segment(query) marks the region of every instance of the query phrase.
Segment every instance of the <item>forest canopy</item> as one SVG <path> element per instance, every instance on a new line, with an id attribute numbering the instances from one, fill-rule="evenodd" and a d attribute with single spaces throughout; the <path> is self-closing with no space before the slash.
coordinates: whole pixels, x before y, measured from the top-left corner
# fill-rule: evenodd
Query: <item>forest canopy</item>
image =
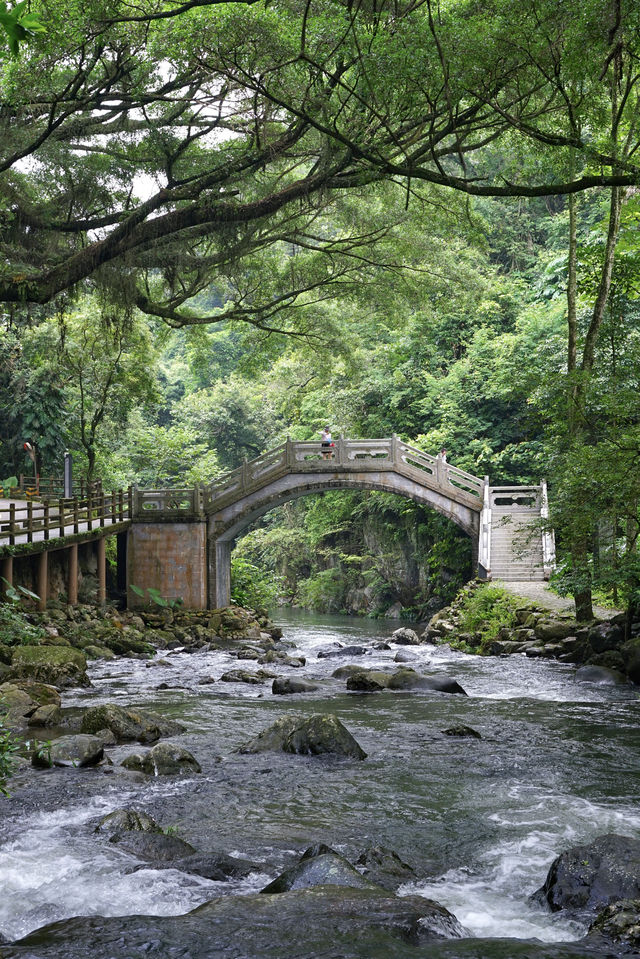
<path id="1" fill-rule="evenodd" d="M 387 230 L 340 217 L 340 197 L 367 195 L 367 188 L 382 180 L 396 184 L 408 203 L 437 186 L 476 196 L 543 196 L 575 193 L 595 186 L 638 184 L 638 60 L 640 29 L 638 4 L 541 0 L 351 3 L 329 0 L 261 2 L 206 2 L 33 0 L 31 10 L 46 31 L 34 34 L 20 57 L 2 61 L 0 188 L 0 301 L 43 304 L 87 281 L 176 326 L 230 316 L 268 326 L 276 312 L 350 277 L 362 264 L 362 249 L 374 250 Z M 224 286 L 223 301 L 202 313 L 192 302 L 216 280 Z"/>

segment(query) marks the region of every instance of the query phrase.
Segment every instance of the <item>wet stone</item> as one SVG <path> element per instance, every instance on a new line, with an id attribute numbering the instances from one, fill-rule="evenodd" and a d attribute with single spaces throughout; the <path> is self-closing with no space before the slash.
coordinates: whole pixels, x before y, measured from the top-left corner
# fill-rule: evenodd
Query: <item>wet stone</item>
<path id="1" fill-rule="evenodd" d="M 97 737 L 85 734 L 78 734 L 58 738 L 50 744 L 43 744 L 32 753 L 32 765 L 38 768 L 49 768 L 53 766 L 68 766 L 80 768 L 95 765 L 103 759 L 104 754 L 102 741 Z"/>

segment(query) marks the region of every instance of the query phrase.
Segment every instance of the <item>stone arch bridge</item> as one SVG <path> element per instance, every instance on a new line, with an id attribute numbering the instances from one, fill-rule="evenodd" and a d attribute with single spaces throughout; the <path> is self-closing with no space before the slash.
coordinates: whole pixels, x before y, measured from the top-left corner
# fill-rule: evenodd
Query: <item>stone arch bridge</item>
<path id="1" fill-rule="evenodd" d="M 299 497 L 334 489 L 378 490 L 395 493 L 431 507 L 458 525 L 469 537 L 480 577 L 519 580 L 547 579 L 554 562 L 552 533 L 543 530 L 547 507 L 545 484 L 528 487 L 490 487 L 488 477 L 478 478 L 393 437 L 375 440 L 339 439 L 329 451 L 318 442 L 287 442 L 200 488 L 193 490 L 134 490 L 128 549 L 128 582 L 143 588 L 153 587 L 169 598 L 182 598 L 188 608 L 213 608 L 230 604 L 230 555 L 235 540 L 249 525 L 272 508 Z M 130 606 L 140 601 L 129 591 Z"/>

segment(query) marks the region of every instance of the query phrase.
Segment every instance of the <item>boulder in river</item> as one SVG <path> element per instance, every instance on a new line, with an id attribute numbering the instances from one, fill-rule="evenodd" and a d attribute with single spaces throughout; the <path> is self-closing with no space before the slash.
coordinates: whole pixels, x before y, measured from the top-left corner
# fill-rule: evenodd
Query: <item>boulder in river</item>
<path id="1" fill-rule="evenodd" d="M 482 739 L 481 734 L 470 726 L 463 724 L 458 724 L 441 731 L 443 734 L 448 736 L 460 738 L 473 738 Z"/>
<path id="2" fill-rule="evenodd" d="M 309 716 L 291 714 L 281 718 L 239 749 L 240 753 L 258 753 L 266 751 L 283 751 L 289 753 L 308 755 L 333 754 L 363 760 L 367 756 L 353 737 L 334 714 L 316 714 Z"/>
<path id="3" fill-rule="evenodd" d="M 597 917 L 589 928 L 587 941 L 596 937 L 607 942 L 619 943 L 631 947 L 640 952 L 640 899 L 624 899 L 615 902 L 605 908 Z M 603 956 L 606 950 L 602 949 Z"/>
<path id="4" fill-rule="evenodd" d="M 327 650 L 320 650 L 318 653 L 318 658 L 329 658 L 349 656 L 359 656 L 364 655 L 368 652 L 368 648 L 364 646 L 355 645 L 351 645 Z"/>
<path id="5" fill-rule="evenodd" d="M 453 679 L 445 675 L 425 676 L 408 667 L 401 667 L 389 679 L 389 689 L 396 690 L 405 690 L 414 689 L 429 690 L 447 693 L 454 693 L 466 695 L 464 689 Z"/>
<path id="6" fill-rule="evenodd" d="M 146 832 L 161 833 L 161 828 L 152 817 L 142 811 L 126 808 L 119 808 L 101 818 L 94 830 L 103 834 L 108 838 L 114 837 L 124 832 Z"/>
<path id="7" fill-rule="evenodd" d="M 318 849 L 307 850 L 296 864 L 287 869 L 260 891 L 265 894 L 279 894 L 295 889 L 308 888 L 321 885 L 332 885 L 374 889 L 379 888 L 376 884 L 362 875 L 347 859 L 328 847 L 322 846 Z"/>
<path id="8" fill-rule="evenodd" d="M 585 665 L 575 670 L 575 679 L 580 682 L 587 682 L 602 685 L 618 685 L 626 682 L 626 677 L 619 671 L 602 666 L 594 665 Z"/>
<path id="9" fill-rule="evenodd" d="M 404 650 L 400 650 L 395 654 L 394 661 L 397 663 L 403 663 L 414 662 L 417 657 L 415 653 L 411 651 Z"/>
<path id="10" fill-rule="evenodd" d="M 57 726 L 61 723 L 62 717 L 62 709 L 57 705 L 53 703 L 45 705 L 39 706 L 30 716 L 28 720 L 28 725 L 35 727 L 50 727 Z"/>
<path id="11" fill-rule="evenodd" d="M 337 669 L 332 672 L 332 678 L 343 679 L 347 679 L 353 675 L 363 671 L 363 667 L 358 664 L 347 664 L 337 668 Z"/>
<path id="12" fill-rule="evenodd" d="M 172 775 L 183 776 L 201 772 L 201 766 L 190 752 L 182 747 L 168 743 L 159 743 L 144 754 L 133 754 L 125 758 L 121 764 L 125 768 L 131 771 L 137 771 L 156 776 Z"/>
<path id="13" fill-rule="evenodd" d="M 326 955 L 384 956 L 388 959 L 405 959 L 423 944 L 465 936 L 465 930 L 448 910 L 434 902 L 419 896 L 396 896 L 382 890 L 325 885 L 273 895 L 252 894 L 217 897 L 182 916 L 154 916 L 80 917 L 56 922 L 35 931 L 7 948 L 8 959 L 25 959 L 36 955 L 42 959 L 86 959 L 89 943 L 92 959 L 111 959 L 126 952 L 127 959 L 142 959 L 149 955 L 149 943 L 161 943 L 162 956 L 200 956 L 204 954 L 221 959 L 235 959 L 239 956 L 259 956 L 280 959 Z"/>
<path id="14" fill-rule="evenodd" d="M 49 705 L 61 706 L 61 699 L 60 694 L 54 686 L 39 682 L 14 680 L 0 685 L 0 699 L 4 709 L 8 709 L 8 718 L 10 723 L 21 723 L 27 718 L 32 716 L 39 707 Z"/>
<path id="15" fill-rule="evenodd" d="M 413 629 L 406 627 L 401 627 L 393 632 L 391 639 L 395 644 L 416 646 L 421 644 L 419 636 Z"/>
<path id="16" fill-rule="evenodd" d="M 96 765 L 104 758 L 103 742 L 97 737 L 86 734 L 77 734 L 75 735 L 63 736 L 48 744 L 42 744 L 32 753 L 32 765 L 38 768 L 49 768 L 53 766 L 68 766 L 81 768 Z"/>
<path id="17" fill-rule="evenodd" d="M 160 832 L 131 831 L 119 833 L 111 837 L 109 841 L 133 855 L 148 862 L 171 862 L 189 856 L 197 852 L 192 845 L 178 837 Z"/>
<path id="18" fill-rule="evenodd" d="M 376 692 L 388 688 L 390 680 L 390 674 L 377 670 L 365 670 L 363 669 L 351 674 L 347 680 L 347 689 L 351 691 L 368 692 Z"/>
<path id="19" fill-rule="evenodd" d="M 552 863 L 544 884 L 534 895 L 535 901 L 548 903 L 553 912 L 561 909 L 590 910 L 600 909 L 618 900 L 640 898 L 640 839 L 614 834 L 604 834 L 588 844 L 577 845 L 561 853 Z"/>
<path id="20" fill-rule="evenodd" d="M 365 876 L 377 885 L 387 889 L 394 890 L 401 884 L 415 880 L 417 877 L 414 869 L 402 860 L 400 856 L 393 850 L 380 846 L 373 846 L 363 851 L 356 862 L 356 866 L 360 868 Z"/>
<path id="21" fill-rule="evenodd" d="M 263 684 L 269 679 L 273 679 L 275 674 L 267 670 L 261 669 L 255 672 L 249 670 L 239 669 L 235 669 L 225 672 L 220 678 L 220 682 L 238 682 L 248 684 Z"/>
<path id="22" fill-rule="evenodd" d="M 154 742 L 162 736 L 176 735 L 184 731 L 184 727 L 178 723 L 164 718 L 150 711 L 129 709 L 113 703 L 108 703 L 101 706 L 92 707 L 86 710 L 82 718 L 81 732 L 94 733 L 100 730 L 108 729 L 112 731 L 118 742 L 125 742 L 136 741 L 143 743 Z"/>
<path id="23" fill-rule="evenodd" d="M 315 691 L 319 688 L 316 684 L 301 679 L 289 677 L 278 677 L 273 680 L 272 687 L 272 693 L 276 695 L 283 695 L 299 693 L 307 693 Z"/>

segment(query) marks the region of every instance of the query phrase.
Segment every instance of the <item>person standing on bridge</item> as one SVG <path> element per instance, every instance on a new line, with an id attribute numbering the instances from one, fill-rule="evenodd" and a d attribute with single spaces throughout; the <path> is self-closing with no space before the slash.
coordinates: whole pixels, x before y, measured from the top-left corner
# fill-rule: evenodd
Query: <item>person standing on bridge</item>
<path id="1" fill-rule="evenodd" d="M 323 459 L 331 459 L 333 454 L 332 455 L 331 449 L 333 446 L 331 430 L 327 424 L 320 434 Z"/>

